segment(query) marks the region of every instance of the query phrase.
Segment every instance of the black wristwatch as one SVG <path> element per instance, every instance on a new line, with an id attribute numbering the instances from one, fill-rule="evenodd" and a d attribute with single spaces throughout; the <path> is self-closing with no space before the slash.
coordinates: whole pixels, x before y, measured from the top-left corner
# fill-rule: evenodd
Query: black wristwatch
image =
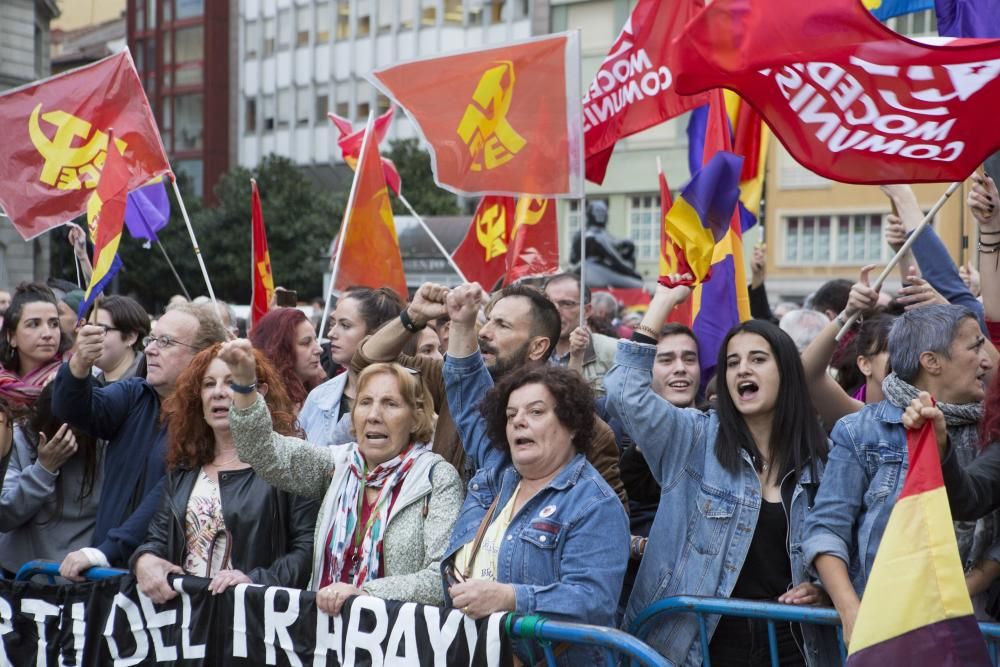
<path id="1" fill-rule="evenodd" d="M 243 385 L 232 382 L 229 384 L 231 390 L 237 393 L 247 395 L 251 394 L 256 391 L 257 387 L 256 379 L 254 382 L 248 385 Z"/>

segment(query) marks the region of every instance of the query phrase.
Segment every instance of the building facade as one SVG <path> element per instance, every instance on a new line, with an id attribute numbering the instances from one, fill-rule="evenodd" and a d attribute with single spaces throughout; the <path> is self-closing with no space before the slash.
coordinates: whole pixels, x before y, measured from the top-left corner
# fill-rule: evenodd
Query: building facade
<path id="1" fill-rule="evenodd" d="M 230 82 L 233 78 L 230 65 L 235 39 L 235 25 L 231 19 L 239 0 L 127 0 L 128 43 L 160 130 L 163 143 L 175 171 L 189 178 L 195 194 L 212 203 L 212 191 L 219 178 L 231 165 L 233 156 L 231 152 Z"/>
<path id="2" fill-rule="evenodd" d="M 59 15 L 59 9 L 54 0 L 0 0 L 0 92 L 27 84 L 50 75 L 50 22 Z M 8 289 L 23 281 L 43 281 L 48 277 L 50 266 L 49 256 L 50 234 L 44 234 L 29 242 L 23 240 L 8 219 L 0 215 L 0 288 Z"/>

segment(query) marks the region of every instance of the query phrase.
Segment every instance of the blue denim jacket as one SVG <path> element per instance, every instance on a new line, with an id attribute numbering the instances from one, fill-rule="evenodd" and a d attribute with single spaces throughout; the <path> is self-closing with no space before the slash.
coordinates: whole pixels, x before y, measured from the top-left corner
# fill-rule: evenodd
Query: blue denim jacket
<path id="1" fill-rule="evenodd" d="M 582 454 L 577 454 L 546 487 L 529 500 L 513 518 L 499 551 L 497 581 L 514 584 L 517 614 L 538 614 L 556 620 L 612 626 L 628 558 L 629 532 L 627 516 L 616 494 Z M 499 496 L 497 508 L 505 506 L 521 480 L 509 455 L 490 445 L 485 422 L 479 412 L 479 404 L 493 383 L 478 351 L 472 356 L 461 358 L 446 357 L 443 371 L 449 407 L 468 457 L 476 461 L 477 471 L 469 483 L 467 495 L 441 564 L 449 563 L 460 548 L 472 541 L 492 501 Z M 571 651 L 564 657 L 585 659 L 580 664 L 589 664 L 589 654 Z"/>
<path id="2" fill-rule="evenodd" d="M 902 410 L 886 399 L 839 420 L 831 433 L 832 444 L 825 475 L 814 509 L 806 523 L 806 538 L 803 543 L 805 561 L 809 568 L 819 554 L 832 554 L 847 563 L 850 577 L 859 596 L 863 591 L 891 511 L 902 488 L 908 466 L 906 432 L 901 422 Z"/>
<path id="3" fill-rule="evenodd" d="M 650 388 L 655 346 L 620 340 L 616 363 L 605 378 L 608 411 L 622 422 L 640 448 L 662 489 L 659 506 L 622 625 L 627 629 L 638 613 L 655 601 L 678 594 L 729 598 L 743 567 L 757 523 L 762 490 L 748 453 L 742 452 L 744 463 L 736 473 L 725 469 L 714 454 L 719 422 L 716 412 L 676 408 Z M 781 483 L 782 497 L 789 523 L 788 543 L 793 585 L 807 580 L 801 542 L 802 528 L 817 491 L 811 468 L 804 468 L 796 485 L 789 474 Z M 646 641 L 675 664 L 702 665 L 697 619 L 692 615 L 681 615 L 664 620 L 650 634 Z M 805 628 L 805 653 L 810 665 L 840 664 L 834 633 L 816 628 Z M 719 616 L 706 618 L 709 635 L 714 633 Z M 823 465 L 816 461 L 816 475 L 822 475 Z"/>

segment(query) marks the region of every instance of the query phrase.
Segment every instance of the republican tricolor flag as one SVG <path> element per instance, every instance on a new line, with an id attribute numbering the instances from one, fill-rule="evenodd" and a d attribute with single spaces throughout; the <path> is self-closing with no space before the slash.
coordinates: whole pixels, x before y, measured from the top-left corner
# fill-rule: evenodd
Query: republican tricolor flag
<path id="1" fill-rule="evenodd" d="M 252 270 L 251 325 L 251 329 L 268 311 L 275 291 L 259 192 L 255 179 L 251 179 Z"/>
<path id="2" fill-rule="evenodd" d="M 964 667 L 988 667 L 991 663 L 984 640 L 975 618 L 960 559 L 932 423 L 927 421 L 921 429 L 906 432 L 909 464 L 903 488 L 893 508 L 876 555 L 856 620 L 849 647 L 847 667 L 885 667 L 893 665 L 924 665 Z"/>
<path id="3" fill-rule="evenodd" d="M 90 282 L 77 312 L 78 318 L 83 319 L 90 307 L 121 267 L 121 262 L 117 255 L 123 229 L 129 182 L 132 176 L 124 157 L 117 147 L 113 131 L 109 129 L 107 158 L 100 176 L 96 190 L 91 196 L 87 206 L 88 228 L 93 245 L 93 271 Z"/>

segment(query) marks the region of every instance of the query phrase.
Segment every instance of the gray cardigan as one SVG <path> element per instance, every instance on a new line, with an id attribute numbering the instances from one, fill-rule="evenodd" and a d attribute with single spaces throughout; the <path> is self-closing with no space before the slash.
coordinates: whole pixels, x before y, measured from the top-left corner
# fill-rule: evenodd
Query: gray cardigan
<path id="1" fill-rule="evenodd" d="M 37 463 L 37 449 L 22 425 L 16 425 L 9 465 L 0 497 L 0 566 L 14 572 L 27 561 L 38 559 L 61 561 L 68 552 L 90 546 L 101 488 L 103 445 L 99 448 L 93 489 L 87 499 L 79 500 L 84 477 L 84 460 L 80 454 L 73 455 L 55 475 Z M 62 478 L 62 511 L 59 517 L 53 518 L 57 508 L 56 480 Z"/>
<path id="2" fill-rule="evenodd" d="M 381 598 L 441 606 L 444 600 L 440 571 L 440 559 L 448 545 L 451 531 L 462 504 L 462 486 L 457 471 L 436 453 L 428 452 L 417 459 L 417 464 L 408 472 L 389 516 L 383 540 L 383 578 L 367 582 L 362 588 L 368 593 Z M 347 472 L 346 460 L 357 444 L 329 447 L 317 447 L 304 440 L 273 433 L 271 417 L 265 402 L 259 396 L 253 406 L 243 410 L 231 408 L 230 423 L 235 444 L 241 460 L 251 465 L 259 476 L 277 488 L 308 497 L 323 498 L 317 520 L 314 545 L 312 590 L 317 590 L 331 516 L 330 507 L 332 500 L 328 493 L 334 477 Z"/>

